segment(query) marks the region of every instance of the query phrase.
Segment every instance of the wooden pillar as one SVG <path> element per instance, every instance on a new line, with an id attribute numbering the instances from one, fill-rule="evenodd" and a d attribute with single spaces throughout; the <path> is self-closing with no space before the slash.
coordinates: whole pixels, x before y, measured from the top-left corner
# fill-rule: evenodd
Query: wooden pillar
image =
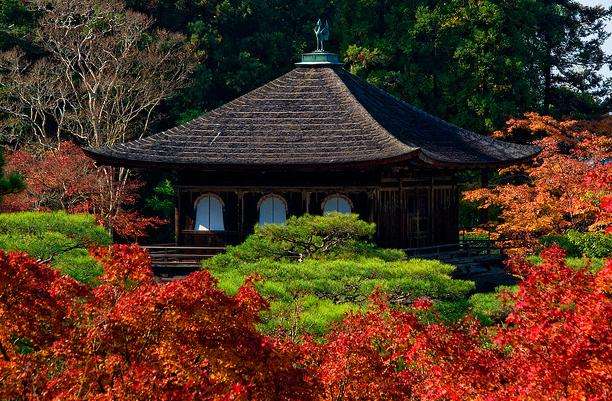
<path id="1" fill-rule="evenodd" d="M 181 220 L 181 190 L 177 188 L 176 195 L 175 204 L 174 225 L 175 241 L 175 245 L 178 246 L 180 241 L 179 240 L 181 233 L 181 226 L 180 228 Z"/>
<path id="2" fill-rule="evenodd" d="M 245 213 L 244 196 L 244 192 L 242 191 L 237 191 L 238 200 L 239 222 L 239 241 L 243 241 L 245 236 L 244 228 L 245 226 Z"/>

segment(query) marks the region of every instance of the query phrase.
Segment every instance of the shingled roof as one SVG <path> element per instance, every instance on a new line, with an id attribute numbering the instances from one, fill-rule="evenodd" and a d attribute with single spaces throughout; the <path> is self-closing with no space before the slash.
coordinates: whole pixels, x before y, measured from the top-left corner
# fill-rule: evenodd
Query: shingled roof
<path id="1" fill-rule="evenodd" d="M 418 160 L 432 165 L 466 167 L 504 165 L 527 159 L 538 151 L 535 147 L 504 142 L 476 134 L 448 123 L 400 100 L 354 76 L 339 66 L 319 66 L 297 67 L 284 75 L 184 125 L 156 134 L 109 148 L 88 149 L 89 153 L 102 163 L 118 165 L 162 165 L 202 167 L 237 167 L 338 165 L 392 163 L 400 163 L 405 160 Z"/>

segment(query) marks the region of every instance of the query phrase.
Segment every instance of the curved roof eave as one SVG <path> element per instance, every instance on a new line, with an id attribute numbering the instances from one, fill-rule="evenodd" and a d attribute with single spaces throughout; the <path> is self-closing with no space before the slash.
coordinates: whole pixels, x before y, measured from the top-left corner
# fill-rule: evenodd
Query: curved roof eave
<path id="1" fill-rule="evenodd" d="M 133 158 L 128 158 L 112 155 L 102 152 L 98 149 L 90 148 L 84 148 L 85 153 L 99 164 L 109 166 L 117 167 L 140 168 L 170 168 L 179 170 L 194 169 L 201 169 L 213 171 L 218 170 L 277 170 L 281 169 L 288 170 L 300 170 L 304 171 L 315 170 L 319 170 L 323 168 L 330 168 L 340 170 L 354 168 L 362 168 L 366 169 L 372 167 L 395 165 L 405 162 L 419 159 L 421 151 L 418 147 L 398 156 L 386 158 L 345 162 L 313 163 L 294 163 L 290 164 L 266 163 L 201 163 L 160 161 L 144 160 Z"/>
<path id="2" fill-rule="evenodd" d="M 464 169 L 469 170 L 469 169 L 492 168 L 501 168 L 511 166 L 511 165 L 525 163 L 531 160 L 541 152 L 541 148 L 536 146 L 526 145 L 532 148 L 532 153 L 526 155 L 522 157 L 516 158 L 509 160 L 496 160 L 472 162 L 459 162 L 437 159 L 431 155 L 427 155 L 426 152 L 420 152 L 418 158 L 419 161 L 433 167 L 455 169 Z"/>

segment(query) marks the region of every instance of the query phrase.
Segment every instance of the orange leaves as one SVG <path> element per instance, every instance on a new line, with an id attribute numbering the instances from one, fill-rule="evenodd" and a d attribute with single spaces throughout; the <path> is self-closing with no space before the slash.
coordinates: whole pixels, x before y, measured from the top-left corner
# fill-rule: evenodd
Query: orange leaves
<path id="1" fill-rule="evenodd" d="M 13 337 L 30 339 L 32 347 L 45 347 L 64 334 L 70 319 L 74 317 L 73 301 L 78 297 L 87 295 L 86 288 L 71 278 L 63 276 L 46 265 L 35 261 L 23 253 L 13 253 L 7 254 L 0 250 L 0 341 L 9 339 Z M 6 343 L 1 343 L 1 347 L 8 351 L 11 347 Z"/>
<path id="2" fill-rule="evenodd" d="M 88 200 L 96 195 L 99 189 L 97 184 L 100 180 L 93 160 L 89 159 L 77 145 L 71 142 L 61 142 L 56 149 L 48 150 L 39 155 L 22 150 L 7 155 L 7 169 L 20 172 L 25 176 L 27 185 L 26 191 L 7 197 L 3 205 L 3 209 L 12 211 L 31 210 L 50 210 L 63 209 L 78 212 L 86 211 L 90 208 Z"/>
<path id="3" fill-rule="evenodd" d="M 137 241 L 140 239 L 148 236 L 148 230 L 156 228 L 168 223 L 166 220 L 156 217 L 144 217 L 138 212 L 131 211 L 131 212 L 120 211 L 110 218 L 110 225 L 113 227 L 114 233 L 122 238 L 128 239 L 132 241 Z"/>
<path id="4" fill-rule="evenodd" d="M 524 252 L 537 246 L 539 237 L 546 234 L 561 233 L 567 229 L 604 231 L 610 229 L 612 215 L 602 207 L 604 199 L 612 193 L 612 166 L 605 161 L 610 158 L 612 150 L 612 137 L 609 129 L 612 125 L 612 116 L 589 122 L 581 121 L 558 121 L 549 116 L 527 113 L 524 119 L 514 119 L 509 121 L 505 130 L 494 135 L 518 141 L 529 141 L 541 147 L 543 152 L 535 158 L 533 164 L 500 170 L 502 181 L 510 183 L 491 188 L 473 190 L 464 194 L 464 200 L 478 203 L 482 208 L 497 206 L 501 208 L 500 222 L 494 228 L 504 247 Z"/>
<path id="5" fill-rule="evenodd" d="M 260 311 L 269 307 L 268 302 L 259 294 L 255 288 L 255 282 L 260 281 L 262 277 L 254 276 L 248 276 L 244 283 L 239 289 L 235 297 L 238 304 L 243 310 L 251 315 L 251 320 L 255 322 L 259 321 L 258 315 Z"/>
<path id="6" fill-rule="evenodd" d="M 151 268 L 151 260 L 149 254 L 143 249 L 136 245 L 112 245 L 114 246 L 97 248 L 90 251 L 90 254 L 103 265 L 104 273 L 100 279 L 103 283 L 120 286 L 124 286 L 129 282 L 141 283 L 150 282 L 153 278 L 153 274 Z"/>

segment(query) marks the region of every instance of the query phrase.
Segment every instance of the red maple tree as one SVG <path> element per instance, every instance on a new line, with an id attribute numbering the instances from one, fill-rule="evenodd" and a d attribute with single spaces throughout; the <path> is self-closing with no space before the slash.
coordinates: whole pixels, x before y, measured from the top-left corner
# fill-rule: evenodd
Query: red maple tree
<path id="1" fill-rule="evenodd" d="M 20 211 L 35 210 L 39 211 L 62 210 L 91 213 L 99 217 L 99 221 L 121 238 L 135 240 L 146 236 L 149 229 L 165 224 L 163 219 L 155 217 L 144 217 L 138 212 L 127 210 L 139 200 L 138 192 L 144 184 L 136 179 L 127 180 L 125 185 L 118 185 L 111 169 L 100 168 L 85 154 L 81 148 L 72 142 L 61 142 L 57 147 L 38 154 L 25 150 L 20 150 L 7 154 L 7 171 L 19 171 L 26 178 L 26 190 L 7 196 L 3 199 L 1 207 L 2 211 Z"/>
<path id="2" fill-rule="evenodd" d="M 511 119 L 504 130 L 496 132 L 494 136 L 517 141 L 530 142 L 541 147 L 541 153 L 529 164 L 507 168 L 500 170 L 500 183 L 495 187 L 472 190 L 464 193 L 464 199 L 478 203 L 483 208 L 497 206 L 501 208 L 500 221 L 490 228 L 505 249 L 521 251 L 533 250 L 538 244 L 538 237 L 549 234 L 560 234 L 565 230 L 572 228 L 582 231 L 611 231 L 612 215 L 606 206 L 612 193 L 612 166 L 608 161 L 612 147 L 612 116 L 593 121 L 560 121 L 533 113 L 527 113 L 524 119 Z"/>
<path id="3" fill-rule="evenodd" d="M 483 327 L 471 317 L 454 326 L 423 323 L 414 312 L 393 310 L 377 297 L 366 314 L 354 314 L 345 319 L 335 332 L 329 335 L 324 345 L 310 343 L 305 346 L 305 363 L 322 386 L 321 400 L 487 400 L 606 400 L 612 398 L 612 304 L 609 295 L 612 284 L 612 262 L 608 261 L 605 267 L 595 274 L 587 268 L 575 270 L 565 265 L 565 253 L 558 246 L 542 252 L 543 264 L 536 266 L 524 261 L 513 261 L 512 268 L 527 276 L 516 295 L 506 294 L 516 305 L 503 326 Z M 419 302 L 414 310 L 421 310 L 424 305 Z"/>
<path id="4" fill-rule="evenodd" d="M 3 352 L 0 361 L 0 399 L 70 400 L 132 400 L 136 399 L 175 400 L 306 400 L 311 399 L 311 386 L 307 385 L 304 371 L 294 366 L 297 354 L 292 347 L 283 347 L 282 342 L 262 336 L 254 329 L 259 317 L 253 306 L 265 304 L 249 283 L 234 297 L 229 297 L 216 287 L 216 281 L 207 271 L 197 272 L 182 280 L 167 284 L 153 282 L 148 254 L 138 247 L 123 245 L 93 252 L 106 269 L 99 285 L 93 288 L 85 287 L 22 254 L 0 255 L 0 342 Z M 25 352 L 15 352 L 15 339 L 27 339 L 30 348 Z"/>

